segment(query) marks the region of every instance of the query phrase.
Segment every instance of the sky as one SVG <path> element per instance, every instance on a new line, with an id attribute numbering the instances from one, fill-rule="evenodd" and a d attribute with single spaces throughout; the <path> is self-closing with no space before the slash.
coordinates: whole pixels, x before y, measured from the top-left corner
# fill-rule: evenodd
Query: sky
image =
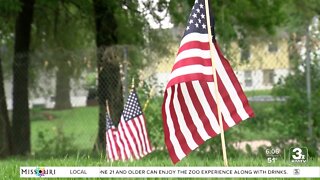
<path id="1" fill-rule="evenodd" d="M 156 22 L 148 10 L 144 7 L 142 3 L 144 2 L 151 1 L 149 0 L 139 0 L 140 6 L 139 10 L 143 12 L 146 12 L 146 17 L 151 27 L 151 28 L 156 29 L 161 27 L 163 29 L 171 28 L 173 27 L 173 23 L 172 25 L 170 18 L 168 11 L 169 10 L 165 10 L 162 12 L 157 11 L 156 14 L 162 18 L 160 19 L 163 19 L 160 23 Z M 154 0 L 150 2 L 152 2 L 152 6 L 155 7 L 157 4 L 158 0 Z M 171 0 L 167 0 L 168 3 Z"/>

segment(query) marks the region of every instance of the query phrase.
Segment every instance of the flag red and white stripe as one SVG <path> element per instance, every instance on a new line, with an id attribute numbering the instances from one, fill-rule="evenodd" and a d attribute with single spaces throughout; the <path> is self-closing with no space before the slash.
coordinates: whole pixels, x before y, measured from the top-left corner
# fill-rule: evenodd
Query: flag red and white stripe
<path id="1" fill-rule="evenodd" d="M 139 159 L 152 152 L 152 148 L 149 139 L 146 126 L 146 122 L 135 90 L 132 90 L 125 105 L 125 107 L 120 120 L 118 128 L 120 138 L 122 139 L 126 153 L 131 155 L 129 158 Z"/>
<path id="2" fill-rule="evenodd" d="M 214 84 L 213 79 L 213 73 L 207 27 L 206 23 L 205 8 L 204 0 L 196 0 L 189 18 L 187 26 L 166 88 L 162 107 L 163 125 L 166 145 L 173 163 L 177 163 L 179 161 L 204 142 L 220 133 Z M 248 101 L 229 63 L 222 54 L 215 40 L 214 43 L 213 54 L 216 66 L 218 85 L 218 96 L 220 99 L 220 104 L 224 130 L 225 130 L 254 115 L 253 111 L 249 105 Z M 213 17 L 210 17 L 212 26 L 214 24 Z"/>
<path id="3" fill-rule="evenodd" d="M 124 153 L 122 153 L 123 149 L 122 143 L 120 141 L 117 128 L 114 125 L 111 119 L 107 113 L 106 115 L 106 149 L 108 157 L 108 159 L 112 161 L 122 159 L 126 159 L 126 156 L 125 158 Z"/>

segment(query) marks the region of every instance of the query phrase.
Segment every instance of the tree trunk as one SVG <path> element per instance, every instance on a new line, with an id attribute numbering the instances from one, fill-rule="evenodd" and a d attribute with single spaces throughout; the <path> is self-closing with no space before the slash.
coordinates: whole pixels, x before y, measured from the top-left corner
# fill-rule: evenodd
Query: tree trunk
<path id="1" fill-rule="evenodd" d="M 70 97 L 70 89 L 71 91 L 70 82 L 70 72 L 71 70 L 67 64 L 63 67 L 59 67 L 59 68 L 56 74 L 56 86 L 55 105 L 55 109 L 69 109 L 73 106 L 71 106 Z"/>
<path id="2" fill-rule="evenodd" d="M 4 82 L 2 68 L 2 62 L 0 57 L 0 158 L 10 155 L 11 151 L 10 145 L 11 145 L 10 140 L 11 136 L 10 135 L 10 131 L 11 131 L 10 127 L 8 114 L 6 102 L 6 98 L 4 88 Z"/>
<path id="3" fill-rule="evenodd" d="M 64 59 L 65 55 L 63 51 L 62 52 L 61 50 L 60 55 L 61 53 L 63 58 L 57 63 L 58 70 L 56 73 L 56 79 L 55 100 L 55 108 L 56 110 L 69 109 L 73 106 L 71 106 L 70 97 L 70 89 L 71 91 L 70 82 L 70 74 L 71 68 L 69 64 L 67 63 L 69 59 L 65 58 Z M 62 3 L 63 5 L 63 1 L 59 2 L 54 11 L 54 19 L 53 36 L 57 49 L 64 46 L 63 43 L 58 43 L 60 42 L 59 35 L 59 24 L 61 27 L 60 8 L 60 3 Z"/>
<path id="4" fill-rule="evenodd" d="M 16 22 L 15 31 L 14 60 L 13 67 L 13 112 L 12 119 L 13 149 L 13 154 L 25 155 L 29 154 L 31 149 L 30 144 L 30 122 L 28 102 L 28 78 L 29 56 L 29 50 L 31 35 L 31 27 L 33 15 L 34 5 L 34 0 L 20 0 L 22 8 L 18 15 Z"/>
<path id="5" fill-rule="evenodd" d="M 106 99 L 109 103 L 110 115 L 113 120 L 119 121 L 121 113 L 123 108 L 122 89 L 120 78 L 120 73 L 119 62 L 112 61 L 107 61 L 103 59 L 103 55 L 105 48 L 115 45 L 118 41 L 116 34 L 117 25 L 116 20 L 114 14 L 116 9 L 119 4 L 118 0 L 109 1 L 107 2 L 103 0 L 94 0 L 94 11 L 95 15 L 96 35 L 97 57 L 98 79 L 98 91 L 99 113 L 99 130 L 96 144 L 95 149 L 100 151 L 104 151 L 106 143 L 105 138 L 105 129 L 106 125 L 105 114 Z"/>

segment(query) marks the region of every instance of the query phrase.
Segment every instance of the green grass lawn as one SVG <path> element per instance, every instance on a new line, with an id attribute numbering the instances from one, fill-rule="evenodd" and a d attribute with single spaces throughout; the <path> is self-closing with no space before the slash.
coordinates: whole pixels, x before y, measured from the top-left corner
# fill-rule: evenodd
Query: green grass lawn
<path id="1" fill-rule="evenodd" d="M 31 137 L 32 151 L 37 151 L 43 145 L 41 140 L 39 142 L 39 135 L 43 135 L 43 140 L 48 141 L 54 139 L 57 141 L 61 140 L 62 141 L 69 138 L 69 141 L 65 143 L 72 143 L 69 145 L 74 145 L 76 148 L 84 150 L 88 149 L 92 149 L 98 132 L 98 107 L 85 107 L 83 108 L 76 108 L 68 110 L 59 111 L 51 110 L 32 110 L 31 115 Z"/>
<path id="2" fill-rule="evenodd" d="M 69 148 L 70 149 L 82 151 L 87 151 L 92 150 L 98 131 L 98 107 L 83 107 L 81 108 L 75 108 L 67 110 L 58 111 L 54 110 L 34 109 L 31 112 L 31 139 L 32 153 L 49 150 L 50 151 L 62 151 Z M 237 133 L 236 140 L 245 140 L 268 139 L 276 138 L 279 134 L 270 130 L 266 131 L 261 131 L 261 129 L 255 128 L 256 119 L 249 119 L 230 129 L 225 133 L 232 134 Z M 274 103 L 261 103 L 260 102 L 252 104 L 254 109 L 261 109 L 264 111 L 273 111 L 268 109 L 273 107 Z M 147 115 L 146 116 L 147 123 L 154 124 L 154 122 L 149 122 L 153 119 Z M 161 117 L 156 119 L 152 121 L 161 121 Z M 154 126 L 151 126 L 149 130 L 151 132 Z M 156 124 L 162 126 L 161 122 Z M 256 115 L 259 116 L 259 110 Z"/>
<path id="3" fill-rule="evenodd" d="M 38 109 L 31 110 L 31 128 L 32 152 L 29 157 L 11 157 L 4 160 L 0 160 L 0 179 L 19 179 L 19 166 L 112 166 L 173 166 L 166 151 L 152 153 L 141 160 L 130 162 L 108 162 L 104 154 L 98 155 L 92 153 L 92 149 L 98 132 L 98 107 L 84 107 L 61 111 Z M 241 123 L 226 132 L 227 142 L 230 142 L 230 135 L 236 136 L 236 138 L 243 140 L 249 140 L 275 138 L 279 136 L 279 132 L 264 131 L 256 127 L 255 123 L 264 119 L 251 119 Z M 294 166 L 282 158 L 274 163 L 269 164 L 265 157 L 254 155 L 246 155 L 242 153 L 233 152 L 233 156 L 229 155 L 229 166 Z M 176 165 L 178 166 L 223 166 L 221 154 L 214 154 L 213 152 L 203 153 L 194 152 Z M 257 113 L 263 113 L 267 114 L 272 113 L 272 107 L 276 104 L 270 103 L 253 103 L 253 107 L 257 109 Z M 308 164 L 301 165 L 314 166 L 319 166 L 319 160 L 309 160 Z M 212 138 L 217 141 L 221 138 Z"/>
<path id="4" fill-rule="evenodd" d="M 32 154 L 39 153 L 45 153 L 54 155 L 59 154 L 63 156 L 70 153 L 69 149 L 75 152 L 87 152 L 92 150 L 98 133 L 98 107 L 84 107 L 80 108 L 75 108 L 61 111 L 40 109 L 33 109 L 31 112 L 31 136 Z M 272 128 L 267 129 L 268 124 L 262 124 L 265 120 L 266 123 L 268 119 L 261 119 L 261 117 L 270 117 L 276 104 L 272 102 L 265 103 L 259 102 L 251 103 L 257 118 L 249 119 L 231 128 L 226 133 L 227 142 L 254 140 L 259 140 L 266 139 L 271 140 L 279 137 L 281 132 L 277 132 Z M 146 115 L 147 124 L 151 125 L 148 130 L 152 135 L 156 127 L 158 133 L 163 134 L 159 132 L 162 127 L 161 118 L 161 114 L 155 116 L 160 116 L 155 119 L 149 112 Z M 161 145 L 163 142 L 163 137 L 159 136 L 156 142 Z M 264 126 L 259 128 L 257 124 L 261 124 Z M 156 143 L 154 139 L 151 139 L 152 143 Z M 150 108 L 146 110 L 157 111 Z"/>

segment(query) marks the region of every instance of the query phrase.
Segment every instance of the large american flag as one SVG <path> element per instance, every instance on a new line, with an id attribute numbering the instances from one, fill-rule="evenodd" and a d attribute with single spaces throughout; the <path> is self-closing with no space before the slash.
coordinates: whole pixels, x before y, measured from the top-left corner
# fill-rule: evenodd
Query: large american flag
<path id="1" fill-rule="evenodd" d="M 208 34 L 206 19 L 210 18 L 212 33 L 214 33 L 214 23 L 213 16 L 206 17 L 205 4 L 205 0 L 196 0 L 188 20 L 187 24 L 169 80 L 164 95 L 164 101 L 162 107 L 163 125 L 166 145 L 172 161 L 175 164 L 204 142 L 220 133 L 220 126 L 219 126 L 215 92 Z M 214 37 L 216 37 L 212 34 L 213 39 L 213 56 L 216 66 L 220 104 L 224 130 L 225 130 L 254 115 L 253 111 L 249 105 L 246 97 L 229 63 L 222 54 Z"/>
<path id="2" fill-rule="evenodd" d="M 120 139 L 121 137 L 124 147 L 124 152 L 128 158 L 140 159 L 142 157 L 152 152 L 152 149 L 147 132 L 145 119 L 139 102 L 138 97 L 134 89 L 129 93 L 129 95 L 123 111 L 121 117 L 118 128 Z"/>

